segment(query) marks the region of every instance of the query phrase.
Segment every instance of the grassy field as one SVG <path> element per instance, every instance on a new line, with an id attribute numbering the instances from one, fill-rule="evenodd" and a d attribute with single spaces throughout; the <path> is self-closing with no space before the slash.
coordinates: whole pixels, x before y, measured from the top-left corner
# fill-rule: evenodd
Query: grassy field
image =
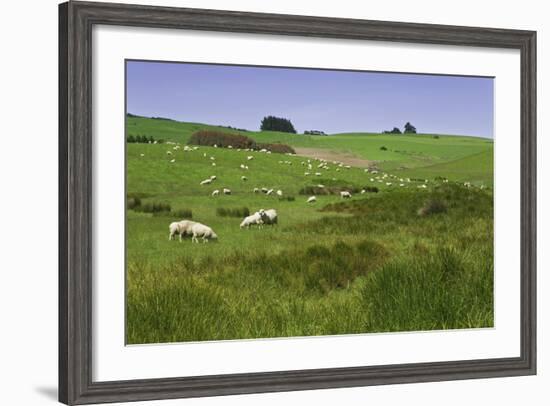
<path id="1" fill-rule="evenodd" d="M 329 170 L 313 168 L 307 177 L 307 157 L 202 147 L 189 153 L 173 144 L 127 144 L 127 196 L 141 204 L 127 211 L 127 340 L 128 344 L 188 341 L 479 327 L 493 326 L 493 256 L 492 141 L 480 138 L 422 135 L 337 134 L 325 137 L 249 131 L 243 134 L 262 142 L 283 142 L 295 148 L 320 149 L 345 157 L 352 155 L 369 161 L 380 170 L 376 175 L 357 167 L 346 169 L 329 162 Z M 221 129 L 206 125 L 136 117 L 127 118 L 127 135 L 145 135 L 184 145 L 192 133 L 200 129 Z M 220 240 L 208 244 L 168 241 L 168 224 L 191 213 L 193 220 L 212 226 Z M 275 208 L 280 216 L 278 226 L 246 230 L 238 229 L 242 218 L 218 216 L 217 209 L 240 209 L 246 207 L 252 213 L 260 209 Z M 318 185 L 353 188 L 378 187 L 379 193 L 356 194 L 345 202 L 337 195 L 317 195 L 317 203 L 307 204 L 301 188 Z M 283 198 L 252 193 L 256 186 L 283 190 Z M 151 213 L 139 208 L 162 203 L 170 206 L 170 211 Z M 232 195 L 211 196 L 213 189 L 231 188 Z M 211 185 L 201 186 L 200 182 L 214 174 L 217 178 Z"/>

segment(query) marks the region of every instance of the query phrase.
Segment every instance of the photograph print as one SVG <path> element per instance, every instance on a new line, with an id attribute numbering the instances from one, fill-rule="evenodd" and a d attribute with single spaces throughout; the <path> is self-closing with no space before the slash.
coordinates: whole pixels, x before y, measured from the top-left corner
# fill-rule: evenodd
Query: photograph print
<path id="1" fill-rule="evenodd" d="M 144 344 L 465 329 L 491 328 L 494 324 L 493 220 L 494 78 L 463 76 L 133 60 L 126 60 L 126 344 Z"/>

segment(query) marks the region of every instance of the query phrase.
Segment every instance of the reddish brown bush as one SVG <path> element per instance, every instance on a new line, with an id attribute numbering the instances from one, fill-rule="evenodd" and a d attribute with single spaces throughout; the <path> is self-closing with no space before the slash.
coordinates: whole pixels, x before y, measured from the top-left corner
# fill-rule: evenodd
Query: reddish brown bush
<path id="1" fill-rule="evenodd" d="M 226 148 L 230 146 L 233 148 L 250 149 L 256 150 L 265 149 L 274 153 L 295 153 L 293 148 L 285 144 L 275 143 L 277 144 L 261 143 L 257 143 L 252 139 L 244 135 L 227 133 L 221 131 L 205 130 L 200 130 L 194 133 L 193 133 L 187 144 L 205 146 L 212 146 L 216 145 L 217 147 Z"/>

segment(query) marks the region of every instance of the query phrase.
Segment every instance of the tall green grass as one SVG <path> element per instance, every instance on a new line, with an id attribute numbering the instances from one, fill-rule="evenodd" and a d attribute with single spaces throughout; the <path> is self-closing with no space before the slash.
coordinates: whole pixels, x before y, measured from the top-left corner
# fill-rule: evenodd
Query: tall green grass
<path id="1" fill-rule="evenodd" d="M 257 232 L 235 232 L 233 238 L 251 237 L 254 243 L 230 250 L 213 251 L 208 244 L 193 247 L 192 253 L 203 251 L 201 255 L 185 255 L 162 264 L 154 260 L 129 261 L 127 280 L 127 343 L 145 343 L 380 332 L 486 327 L 493 326 L 493 303 L 492 198 L 491 193 L 448 184 L 423 193 L 413 190 L 382 193 L 365 198 L 328 205 L 323 209 L 324 217 Z M 445 203 L 446 211 L 419 215 L 417 210 L 433 199 Z M 171 246 L 181 250 L 187 245 L 173 242 Z M 224 244 L 222 238 L 214 249 Z M 274 249 L 277 245 L 285 247 L 281 250 Z"/>

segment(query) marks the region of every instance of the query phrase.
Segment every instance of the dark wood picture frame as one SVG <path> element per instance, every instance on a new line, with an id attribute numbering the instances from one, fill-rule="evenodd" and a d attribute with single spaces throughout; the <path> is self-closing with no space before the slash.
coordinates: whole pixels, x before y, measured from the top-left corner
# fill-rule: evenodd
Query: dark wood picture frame
<path id="1" fill-rule="evenodd" d="M 525 31 L 298 16 L 82 2 L 69 2 L 59 5 L 59 401 L 68 404 L 81 404 L 300 390 L 525 375 L 536 374 L 536 32 Z M 520 357 L 508 358 L 323 369 L 121 381 L 96 382 L 92 380 L 92 205 L 92 28 L 95 24 L 317 37 L 518 49 L 521 55 L 521 341 Z"/>

